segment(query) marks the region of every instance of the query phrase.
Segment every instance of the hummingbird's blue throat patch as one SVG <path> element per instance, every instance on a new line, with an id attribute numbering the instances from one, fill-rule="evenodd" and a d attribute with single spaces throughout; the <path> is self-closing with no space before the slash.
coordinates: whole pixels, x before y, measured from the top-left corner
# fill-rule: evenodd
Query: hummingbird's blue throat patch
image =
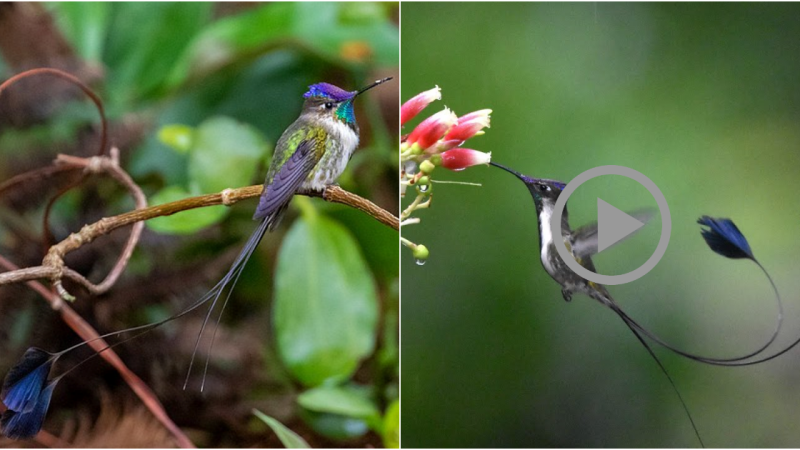
<path id="1" fill-rule="evenodd" d="M 353 97 L 356 92 L 349 92 L 331 84 L 322 82 L 309 86 L 309 91 L 304 94 L 304 98 L 315 97 L 322 97 L 330 99 L 337 102 L 343 101 Z"/>

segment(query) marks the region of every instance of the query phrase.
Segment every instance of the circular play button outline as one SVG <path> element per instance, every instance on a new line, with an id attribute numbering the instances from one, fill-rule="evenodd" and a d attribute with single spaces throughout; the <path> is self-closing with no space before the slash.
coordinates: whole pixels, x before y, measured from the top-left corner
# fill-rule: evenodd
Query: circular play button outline
<path id="1" fill-rule="evenodd" d="M 571 180 L 562 191 L 557 200 L 550 221 L 552 236 L 562 236 L 561 218 L 568 199 L 575 190 L 587 181 L 598 176 L 609 175 L 620 175 L 634 180 L 645 187 L 657 202 L 662 219 L 662 232 L 657 248 L 648 260 L 638 268 L 625 274 L 617 275 L 604 275 L 593 272 L 581 266 L 567 249 L 562 239 L 553 239 L 558 254 L 571 270 L 580 276 L 588 280 L 605 285 L 616 285 L 631 282 L 643 276 L 655 267 L 665 253 L 669 242 L 671 231 L 671 216 L 666 200 L 659 188 L 645 175 L 628 167 L 613 165 L 606 165 L 587 170 Z"/>

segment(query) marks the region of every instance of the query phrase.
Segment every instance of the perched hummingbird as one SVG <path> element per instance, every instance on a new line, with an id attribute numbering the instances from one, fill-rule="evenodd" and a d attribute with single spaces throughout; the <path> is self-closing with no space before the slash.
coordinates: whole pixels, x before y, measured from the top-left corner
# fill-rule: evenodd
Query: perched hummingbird
<path id="1" fill-rule="evenodd" d="M 287 128 L 278 140 L 264 184 L 264 190 L 253 218 L 262 221 L 266 230 L 273 230 L 279 222 L 292 196 L 299 190 L 320 190 L 335 182 L 344 170 L 359 143 L 359 128 L 355 119 L 353 102 L 357 96 L 374 87 L 392 79 L 388 76 L 358 91 L 347 91 L 327 83 L 312 84 L 304 95 L 305 100 L 300 117 Z"/>
<path id="2" fill-rule="evenodd" d="M 138 332 L 105 348 L 111 348 L 188 314 L 211 300 L 198 336 L 184 385 L 186 389 L 200 341 L 210 317 L 223 292 L 230 286 L 222 310 L 245 265 L 266 232 L 275 229 L 294 193 L 306 190 L 321 190 L 335 182 L 344 170 L 359 142 L 359 129 L 355 119 L 353 103 L 356 97 L 368 90 L 391 79 L 385 77 L 358 91 L 347 91 L 327 83 L 313 84 L 304 95 L 305 100 L 300 117 L 290 125 L 278 140 L 266 178 L 263 191 L 253 218 L 260 222 L 224 277 L 208 292 L 180 313 L 157 322 L 104 334 L 94 340 L 131 332 Z M 98 354 L 88 357 L 56 377 L 50 378 L 51 367 L 60 357 L 92 341 L 85 341 L 55 354 L 31 347 L 7 375 L 0 390 L 0 397 L 7 410 L 0 415 L 0 434 L 15 439 L 31 438 L 39 432 L 43 424 L 55 386 L 65 375 Z M 201 392 L 205 380 L 204 372 Z M 206 359 L 205 371 L 209 365 Z"/>
<path id="3" fill-rule="evenodd" d="M 261 222 L 245 244 L 243 249 L 221 281 L 210 290 L 193 308 L 213 298 L 196 341 L 194 351 L 184 386 L 188 384 L 196 352 L 205 328 L 219 298 L 227 286 L 232 285 L 222 309 L 248 260 L 266 232 L 274 229 L 279 223 L 293 195 L 302 190 L 320 191 L 337 180 L 346 167 L 359 143 L 359 128 L 355 119 L 354 104 L 356 97 L 370 89 L 392 79 L 388 77 L 377 81 L 357 91 L 347 91 L 328 83 L 320 83 L 309 86 L 300 116 L 284 131 L 277 142 L 253 219 Z M 205 371 L 200 389 L 204 387 Z M 205 369 L 209 367 L 207 359 Z"/>

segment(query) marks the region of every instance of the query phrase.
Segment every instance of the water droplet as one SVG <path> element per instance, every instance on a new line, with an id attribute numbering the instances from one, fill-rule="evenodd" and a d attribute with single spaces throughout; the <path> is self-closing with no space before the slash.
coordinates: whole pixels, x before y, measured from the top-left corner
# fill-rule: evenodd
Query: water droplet
<path id="1" fill-rule="evenodd" d="M 430 185 L 420 185 L 416 188 L 420 191 L 418 192 L 424 193 L 428 191 L 430 187 Z"/>
<path id="2" fill-rule="evenodd" d="M 415 263 L 420 266 L 424 265 L 426 263 L 426 259 L 415 259 Z"/>
<path id="3" fill-rule="evenodd" d="M 414 161 L 409 160 L 409 161 L 404 162 L 403 169 L 407 176 L 411 176 L 415 175 L 418 171 L 419 168 L 417 163 Z"/>

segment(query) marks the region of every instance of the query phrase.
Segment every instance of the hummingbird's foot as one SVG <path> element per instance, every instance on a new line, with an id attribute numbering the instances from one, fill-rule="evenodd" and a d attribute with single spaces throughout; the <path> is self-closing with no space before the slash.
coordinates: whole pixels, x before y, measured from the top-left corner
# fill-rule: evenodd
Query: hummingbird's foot
<path id="1" fill-rule="evenodd" d="M 572 298 L 571 292 L 565 288 L 566 289 L 562 289 L 562 295 L 564 299 L 566 302 L 570 302 Z"/>

